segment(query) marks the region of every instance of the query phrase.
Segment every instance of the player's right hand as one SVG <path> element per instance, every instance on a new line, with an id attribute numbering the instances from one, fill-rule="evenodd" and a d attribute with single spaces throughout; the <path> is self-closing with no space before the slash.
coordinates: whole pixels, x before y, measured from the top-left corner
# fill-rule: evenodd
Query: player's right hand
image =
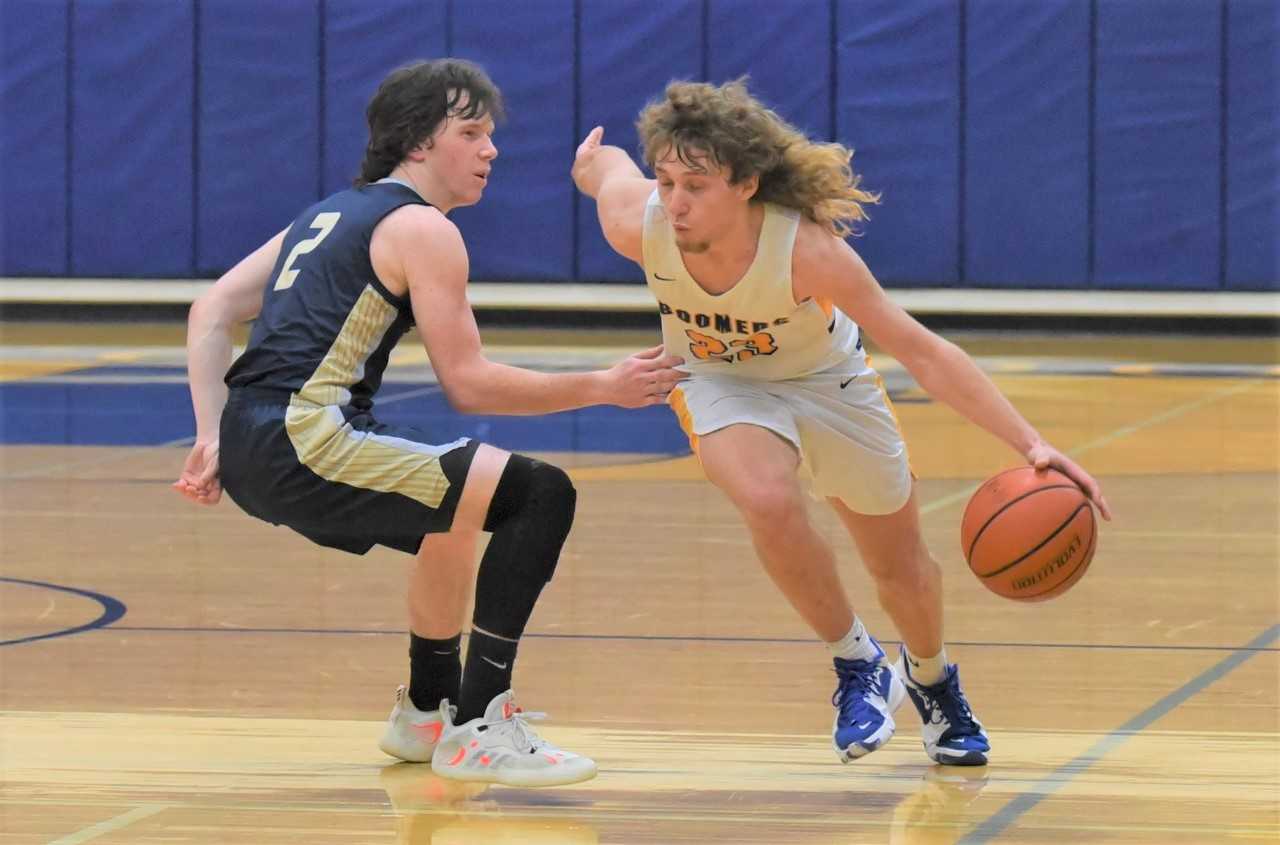
<path id="1" fill-rule="evenodd" d="M 1044 442 L 1038 442 L 1027 452 L 1026 459 L 1038 471 L 1051 467 L 1064 473 L 1075 482 L 1098 509 L 1102 517 L 1109 522 L 1112 518 L 1112 512 L 1102 493 L 1100 484 L 1084 469 L 1058 450 Z"/>
<path id="2" fill-rule="evenodd" d="M 630 356 L 606 371 L 610 398 L 609 403 L 628 408 L 635 408 L 657 404 L 664 404 L 675 384 L 689 377 L 687 373 L 674 368 L 683 364 L 683 359 L 677 356 L 663 355 L 664 347 L 659 345 Z"/>
<path id="3" fill-rule="evenodd" d="M 172 484 L 173 488 L 183 496 L 196 503 L 206 505 L 215 505 L 220 499 L 222 490 L 219 475 L 219 440 L 205 441 L 197 441 L 188 455 L 179 479 Z"/>

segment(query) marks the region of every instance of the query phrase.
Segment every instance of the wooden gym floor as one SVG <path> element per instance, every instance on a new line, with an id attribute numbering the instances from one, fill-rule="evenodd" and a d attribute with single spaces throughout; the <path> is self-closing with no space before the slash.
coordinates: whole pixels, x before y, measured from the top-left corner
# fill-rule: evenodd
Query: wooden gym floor
<path id="1" fill-rule="evenodd" d="M 913 711 L 900 711 L 898 736 L 881 752 L 842 767 L 829 747 L 831 676 L 827 656 L 762 575 L 735 515 L 688 457 L 648 430 L 668 422 L 652 415 L 591 451 L 533 450 L 570 466 L 580 491 L 577 525 L 523 644 L 515 687 L 526 708 L 547 711 L 546 737 L 599 760 L 598 779 L 551 791 L 463 788 L 381 755 L 375 741 L 407 664 L 402 555 L 380 550 L 360 558 L 322 549 L 243 515 L 228 501 L 209 511 L 190 505 L 167 489 L 185 454 L 181 437 L 139 433 L 144 419 L 185 414 L 180 351 L 166 331 L 5 327 L 0 402 L 6 402 L 0 480 L 0 843 L 521 843 L 1191 843 L 1280 841 L 1280 376 L 1274 340 L 958 337 L 1044 434 L 1099 476 L 1115 511 L 1088 576 L 1063 598 L 1027 607 L 989 595 L 966 570 L 957 545 L 960 511 L 977 482 L 1017 460 L 1000 444 L 919 393 L 894 362 L 880 359 L 912 451 L 928 542 L 945 570 L 950 650 L 995 747 L 988 768 L 941 770 L 924 757 Z M 648 344 L 647 337 L 617 337 L 607 346 L 497 332 L 493 356 L 547 367 L 593 365 Z M 833 515 L 815 506 L 815 519 L 840 551 L 847 586 L 867 624 L 886 642 L 896 638 Z M 424 356 L 410 344 L 398 351 L 385 395 L 430 391 Z M 624 426 L 625 416 L 579 419 L 579 424 Z"/>

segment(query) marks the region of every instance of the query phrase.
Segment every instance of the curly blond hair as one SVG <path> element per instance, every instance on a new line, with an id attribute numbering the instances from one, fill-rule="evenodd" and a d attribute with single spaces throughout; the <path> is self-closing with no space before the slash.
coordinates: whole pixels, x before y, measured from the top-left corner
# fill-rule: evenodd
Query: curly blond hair
<path id="1" fill-rule="evenodd" d="M 730 182 L 735 184 L 754 175 L 760 177 L 756 199 L 796 209 L 836 236 L 843 237 L 855 233 L 855 224 L 869 218 L 864 206 L 879 202 L 879 195 L 859 188 L 861 178 L 851 170 L 852 150 L 838 143 L 817 143 L 751 96 L 744 77 L 719 85 L 675 80 L 667 85 L 663 96 L 649 103 L 641 112 L 636 123 L 645 161 L 652 169 L 657 156 L 671 148 L 682 163 L 693 167 L 704 156 L 728 171 Z"/>

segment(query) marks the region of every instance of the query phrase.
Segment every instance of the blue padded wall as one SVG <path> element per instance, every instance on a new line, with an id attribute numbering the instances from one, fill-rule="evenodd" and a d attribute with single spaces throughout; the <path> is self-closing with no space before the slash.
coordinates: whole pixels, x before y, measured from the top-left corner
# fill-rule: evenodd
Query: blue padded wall
<path id="1" fill-rule="evenodd" d="M 364 0 L 324 0 L 323 67 L 324 91 L 323 107 L 322 194 L 326 195 L 351 186 L 352 180 L 358 176 L 367 138 L 366 107 L 378 85 L 391 69 L 412 61 L 447 55 L 447 0 L 384 0 L 375 4 Z"/>
<path id="2" fill-rule="evenodd" d="M 964 211 L 963 232 L 965 284 L 987 287 L 1055 287 L 1088 279 L 1089 207 L 1089 62 L 1090 6 L 1073 0 L 968 0 L 965 36 Z"/>
<path id="3" fill-rule="evenodd" d="M 855 246 L 886 285 L 1269 290 L 1280 286 L 1280 3 L 1270 0 L 523 0 L 0 0 L 0 275 L 147 277 L 216 276 L 286 224 L 311 200 L 351 184 L 364 149 L 366 102 L 387 71 L 410 60 L 451 54 L 480 61 L 505 91 L 512 119 L 495 136 L 501 153 L 483 203 L 452 214 L 471 246 L 473 279 L 507 281 L 640 281 L 639 268 L 615 255 L 600 236 L 593 202 L 577 196 L 568 175 L 575 145 L 598 122 L 607 138 L 639 158 L 633 120 L 672 78 L 722 81 L 749 73 L 753 92 L 815 138 L 854 147 L 854 168 L 883 199 Z"/>
<path id="4" fill-rule="evenodd" d="M 453 16 L 452 49 L 455 56 L 480 62 L 503 91 L 510 121 L 494 135 L 499 154 L 483 199 L 477 206 L 458 210 L 451 215 L 467 239 L 473 280 L 518 279 L 529 281 L 568 281 L 573 275 L 572 211 L 574 189 L 568 175 L 574 149 L 574 5 L 560 0 L 528 0 L 514 5 L 506 0 L 466 0 L 464 15 L 460 3 Z"/>
<path id="5" fill-rule="evenodd" d="M 193 3 L 173 0 L 79 0 L 72 6 L 71 83 L 72 128 L 71 147 L 71 274 L 79 276 L 188 276 L 194 273 L 192 249 L 194 188 L 192 175 Z"/>
<path id="6" fill-rule="evenodd" d="M 213 274 L 227 268 L 292 222 L 301 209 L 320 197 L 319 163 L 320 129 L 320 0 L 202 0 L 199 6 L 199 41 L 198 144 L 197 265 L 200 273 Z"/>
<path id="7" fill-rule="evenodd" d="M 1095 166 L 1095 286 L 1110 288 L 1179 288 L 1216 287 L 1220 272 L 1221 9 L 1217 3 L 1195 3 L 1184 0 L 1097 0 L 1097 20 Z"/>
<path id="8" fill-rule="evenodd" d="M 1234 289 L 1280 289 L 1280 85 L 1280 5 L 1273 0 L 1233 0 L 1227 6 L 1228 20 L 1226 40 L 1229 47 L 1227 69 L 1225 231 L 1225 286 Z"/>
<path id="9" fill-rule="evenodd" d="M 908 286 L 957 284 L 959 273 L 959 40 L 960 8 L 953 0 L 837 0 L 838 64 L 836 78 L 837 140 L 856 149 L 852 167 L 864 176 L 863 187 L 883 193 L 883 204 L 869 208 L 872 219 L 855 246 L 878 278 Z"/>
<path id="10" fill-rule="evenodd" d="M 578 82 L 578 136 L 584 136 L 596 124 L 605 127 L 604 142 L 625 149 L 650 177 L 640 157 L 635 121 L 644 104 L 659 96 L 670 79 L 700 79 L 703 63 L 703 24 L 701 0 L 669 0 L 660 4 L 645 0 L 613 0 L 607 3 L 589 2 L 581 3 Z M 578 194 L 577 199 L 577 276 L 583 280 L 638 281 L 644 277 L 636 264 L 615 254 L 600 233 L 595 202 Z"/>
<path id="11" fill-rule="evenodd" d="M 761 100 L 810 136 L 819 140 L 830 140 L 833 129 L 831 114 L 832 75 L 831 16 L 828 3 L 767 0 L 707 0 L 708 8 L 706 69 L 708 81 L 720 83 L 749 73 L 749 89 Z"/>
<path id="12" fill-rule="evenodd" d="M 67 88 L 68 10 L 65 5 L 38 0 L 6 0 L 0 4 L 0 113 L 5 116 L 0 122 L 0 194 L 0 274 L 66 274 L 68 270 L 68 234 L 66 222 L 67 162 Z"/>

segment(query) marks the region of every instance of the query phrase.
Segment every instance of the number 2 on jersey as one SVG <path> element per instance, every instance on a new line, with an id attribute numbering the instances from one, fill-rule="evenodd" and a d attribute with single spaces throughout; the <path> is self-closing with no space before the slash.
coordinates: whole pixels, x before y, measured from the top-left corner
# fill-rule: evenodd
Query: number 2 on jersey
<path id="1" fill-rule="evenodd" d="M 279 274 L 273 287 L 275 291 L 283 290 L 291 287 L 300 271 L 292 267 L 299 257 L 313 250 L 329 235 L 340 219 L 341 212 L 321 212 L 315 218 L 308 228 L 320 230 L 315 236 L 298 242 L 291 251 Z"/>

